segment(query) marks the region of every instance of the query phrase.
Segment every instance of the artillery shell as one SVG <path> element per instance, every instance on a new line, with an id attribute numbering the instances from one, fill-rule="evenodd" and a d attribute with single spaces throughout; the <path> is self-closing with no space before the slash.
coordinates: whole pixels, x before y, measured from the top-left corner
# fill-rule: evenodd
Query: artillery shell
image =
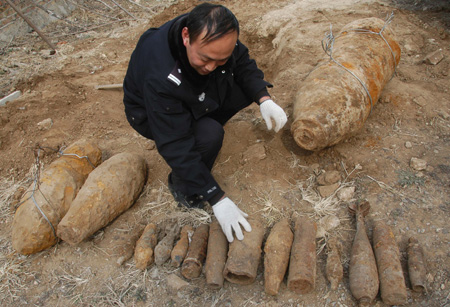
<path id="1" fill-rule="evenodd" d="M 374 253 L 365 229 L 364 217 L 369 212 L 370 206 L 368 202 L 366 202 L 359 204 L 352 204 L 349 208 L 350 212 L 356 215 L 356 232 L 351 251 L 351 255 L 349 269 L 349 275 L 350 289 L 353 295 L 358 302 L 360 306 L 366 306 L 370 305 L 378 293 L 379 287 L 379 282 L 377 268 Z"/>
<path id="2" fill-rule="evenodd" d="M 207 249 L 209 230 L 209 226 L 205 224 L 198 226 L 193 235 L 191 244 L 189 246 L 187 255 L 183 262 L 181 269 L 181 273 L 186 279 L 191 279 L 199 277 L 202 271 L 203 265 L 203 261 L 205 260 Z"/>
<path id="3" fill-rule="evenodd" d="M 263 224 L 258 219 L 250 219 L 249 222 L 252 228 L 252 232 L 244 232 L 244 238 L 242 241 L 236 239 L 229 245 L 228 258 L 223 272 L 225 279 L 232 283 L 241 284 L 250 284 L 254 282 L 256 278 L 257 271 L 261 256 L 261 248 L 265 230 Z"/>
<path id="4" fill-rule="evenodd" d="M 155 262 L 158 266 L 162 265 L 170 258 L 174 243 L 176 237 L 177 237 L 179 230 L 179 226 L 173 223 L 166 226 L 165 236 L 156 246 L 154 251 L 155 257 Z"/>
<path id="5" fill-rule="evenodd" d="M 100 229 L 107 225 L 132 206 L 144 187 L 147 169 L 145 159 L 136 153 L 124 152 L 115 155 L 104 162 L 90 173 L 66 214 L 57 227 L 57 236 L 70 244 L 77 244 L 84 240 Z"/>
<path id="6" fill-rule="evenodd" d="M 374 223 L 373 239 L 374 249 L 378 270 L 380 282 L 380 287 L 381 297 L 384 303 L 390 305 L 401 305 L 407 303 L 407 293 L 404 278 L 400 261 L 400 253 L 393 233 L 390 227 L 385 222 L 380 220 Z"/>
<path id="7" fill-rule="evenodd" d="M 187 253 L 189 246 L 189 242 L 194 232 L 193 226 L 189 225 L 185 225 L 181 230 L 180 237 L 179 241 L 176 244 L 173 249 L 171 253 L 171 262 L 172 266 L 177 267 L 179 267 L 182 263 Z"/>
<path id="8" fill-rule="evenodd" d="M 217 221 L 213 221 L 210 226 L 207 253 L 205 266 L 205 270 L 206 282 L 209 287 L 213 289 L 218 289 L 222 288 L 224 280 L 223 271 L 226 262 L 228 249 L 228 242 L 226 237 L 222 230 L 221 226 Z"/>
<path id="9" fill-rule="evenodd" d="M 294 102 L 293 121 L 291 132 L 295 141 L 299 146 L 308 150 L 319 150 L 338 143 L 358 131 L 364 124 L 380 95 L 382 90 L 394 74 L 396 67 L 400 60 L 401 49 L 395 38 L 393 33 L 383 20 L 376 18 L 365 18 L 353 22 L 345 26 L 336 36 L 331 45 L 333 49 L 329 52 L 335 61 L 330 60 L 330 55 L 326 56 L 302 82 Z M 378 34 L 383 29 L 382 36 Z"/>
<path id="10" fill-rule="evenodd" d="M 71 206 L 79 190 L 80 190 L 88 176 L 102 160 L 102 153 L 99 147 L 94 143 L 85 140 L 81 140 L 69 146 L 64 152 L 64 155 L 57 159 L 44 169 L 40 176 L 38 186 L 34 183 L 30 185 L 26 193 L 23 194 L 22 203 L 15 213 L 12 228 L 12 245 L 15 250 L 22 254 L 27 255 L 36 253 L 52 246 L 57 243 L 58 239 L 55 235 L 56 228 L 58 224 L 65 215 Z M 48 220 L 46 220 L 38 208 L 44 213 Z"/>
<path id="11" fill-rule="evenodd" d="M 409 276 L 411 284 L 413 291 L 418 292 L 426 292 L 426 270 L 425 259 L 422 247 L 419 243 L 417 239 L 412 236 L 409 240 L 408 251 L 407 249 L 408 257 L 408 266 Z"/>
<path id="12" fill-rule="evenodd" d="M 125 232 L 120 231 L 116 231 L 110 243 L 110 246 L 113 246 L 111 256 L 116 257 L 116 264 L 120 266 L 133 257 L 133 253 L 135 249 L 136 243 L 143 231 L 144 227 L 143 225 L 137 224 L 132 227 L 129 231 Z"/>
<path id="13" fill-rule="evenodd" d="M 331 285 L 331 290 L 336 290 L 340 281 L 342 280 L 343 276 L 343 267 L 341 261 L 340 250 L 338 245 L 339 245 L 335 239 L 330 239 L 327 243 L 327 247 L 328 251 L 326 267 L 326 275 Z"/>
<path id="14" fill-rule="evenodd" d="M 265 252 L 264 265 L 265 293 L 272 295 L 277 295 L 280 287 L 280 285 L 284 278 L 289 262 L 289 258 L 293 240 L 293 234 L 290 227 L 288 219 L 283 219 L 274 225 L 266 241 L 264 249 Z"/>
<path id="15" fill-rule="evenodd" d="M 142 235 L 137 242 L 135 250 L 134 257 L 136 268 L 143 270 L 149 266 L 154 263 L 154 249 L 157 243 L 157 227 L 154 223 L 149 223 L 145 228 Z"/>
<path id="16" fill-rule="evenodd" d="M 316 270 L 316 237 L 317 227 L 316 223 L 307 217 L 298 217 L 295 223 L 294 239 L 291 252 L 288 279 L 287 285 L 290 290 L 297 293 L 304 294 L 313 290 L 315 286 Z"/>

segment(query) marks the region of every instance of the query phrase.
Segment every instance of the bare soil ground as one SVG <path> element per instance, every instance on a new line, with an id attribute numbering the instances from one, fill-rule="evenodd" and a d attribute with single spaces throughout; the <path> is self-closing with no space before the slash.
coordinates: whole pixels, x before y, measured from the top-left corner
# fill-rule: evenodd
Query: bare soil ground
<path id="1" fill-rule="evenodd" d="M 408 289 L 408 306 L 450 306 L 450 228 L 448 222 L 450 215 L 450 65 L 449 8 L 445 1 L 425 1 L 432 6 L 420 5 L 413 1 L 386 2 L 365 0 L 316 1 L 222 1 L 236 14 L 241 24 L 241 40 L 248 45 L 252 56 L 266 73 L 266 79 L 276 85 L 271 92 L 275 100 L 291 115 L 294 96 L 303 79 L 325 55 L 320 42 L 332 24 L 335 32 L 351 21 L 367 17 L 384 18 L 393 11 L 396 16 L 390 24 L 402 49 L 402 57 L 395 76 L 384 89 L 363 129 L 345 142 L 318 152 L 304 151 L 295 144 L 289 130 L 292 118 L 279 134 L 268 132 L 256 105 L 241 112 L 227 124 L 224 145 L 213 171 L 216 178 L 228 195 L 248 214 L 265 219 L 268 234 L 273 223 L 282 217 L 293 219 L 299 215 L 309 215 L 318 222 L 325 216 L 336 216 L 341 223 L 318 239 L 317 281 L 313 292 L 301 296 L 289 291 L 284 281 L 277 297 L 264 294 L 262 263 L 255 284 L 242 286 L 226 282 L 221 290 L 208 290 L 203 275 L 179 289 L 168 276 L 181 276 L 179 270 L 166 265 L 149 267 L 146 271 L 136 270 L 132 258 L 119 267 L 110 239 L 115 233 L 126 232 L 154 221 L 162 228 L 171 219 L 196 225 L 209 221 L 211 210 L 186 212 L 177 209 L 167 189 L 166 181 L 169 168 L 158 154 L 153 143 L 137 135 L 125 120 L 121 90 L 95 90 L 94 85 L 121 83 L 132 51 L 140 35 L 151 26 L 158 26 L 193 7 L 194 1 L 147 1 L 138 2 L 150 10 L 146 10 L 127 1 L 120 2 L 137 20 L 122 11 L 115 11 L 124 20 L 83 32 L 62 20 L 43 29 L 45 33 L 80 32 L 58 37 L 58 53 L 49 56 L 48 48 L 34 32 L 13 41 L 1 50 L 1 97 L 20 89 L 24 95 L 0 109 L 0 174 L 2 179 L 0 211 L 0 300 L 3 306 L 68 306 L 188 306 L 200 304 L 210 306 L 352 306 L 357 305 L 349 290 L 348 271 L 351 243 L 356 230 L 354 220 L 347 211 L 348 201 L 343 201 L 334 194 L 327 198 L 317 193 L 317 178 L 321 173 L 335 171 L 340 173 L 339 188 L 356 187 L 352 200 L 367 199 L 372 207 L 366 222 L 371 235 L 372 220 L 385 219 L 392 228 L 401 253 L 401 260 Z M 59 149 L 82 138 L 88 138 L 97 141 L 106 159 L 119 152 L 132 151 L 144 155 L 149 167 L 148 181 L 142 195 L 133 207 L 111 224 L 77 247 L 61 242 L 52 248 L 31 256 L 22 256 L 12 249 L 10 239 L 12 221 L 21 193 L 32 181 L 36 165 L 35 148 L 42 148 L 39 158 L 43 168 L 57 158 Z M 425 249 L 428 270 L 426 294 L 411 292 L 406 265 L 406 247 L 410 236 L 416 236 Z M 344 280 L 336 291 L 330 291 L 325 275 L 326 241 L 332 237 L 338 238 L 342 244 L 342 260 L 344 264 Z M 86 24 L 102 17 L 86 7 L 80 7 L 67 19 L 73 24 Z M 442 49 L 443 58 L 437 65 L 423 61 L 428 54 Z M 417 172 L 409 163 L 413 157 L 427 161 L 427 168 Z M 38 123 L 51 118 L 51 127 L 41 127 Z M 375 306 L 385 306 L 378 295 Z"/>

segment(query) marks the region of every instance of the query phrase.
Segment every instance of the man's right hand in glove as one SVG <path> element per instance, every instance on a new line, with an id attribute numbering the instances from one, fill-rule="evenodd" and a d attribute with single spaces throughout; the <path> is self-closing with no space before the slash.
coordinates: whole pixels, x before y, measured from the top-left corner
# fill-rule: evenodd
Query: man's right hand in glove
<path id="1" fill-rule="evenodd" d="M 238 240 L 243 240 L 244 237 L 240 226 L 244 227 L 245 231 L 249 232 L 251 231 L 251 227 L 246 218 L 248 215 L 242 211 L 236 206 L 234 202 L 227 197 L 225 197 L 214 205 L 212 207 L 214 213 L 223 231 L 227 238 L 230 243 L 234 240 L 233 235 L 233 230 Z"/>

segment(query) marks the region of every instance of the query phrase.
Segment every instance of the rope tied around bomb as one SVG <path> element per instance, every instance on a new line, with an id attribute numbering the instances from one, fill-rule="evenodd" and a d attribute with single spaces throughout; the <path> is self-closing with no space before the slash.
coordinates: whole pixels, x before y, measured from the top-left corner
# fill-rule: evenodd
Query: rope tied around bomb
<path id="1" fill-rule="evenodd" d="M 39 191 L 47 203 L 51 205 L 50 201 L 48 200 L 39 188 L 40 168 L 40 153 L 44 148 L 37 146 L 34 152 L 35 156 L 35 160 L 36 172 L 33 181 L 33 186 L 30 197 L 22 201 L 19 205 L 30 199 L 32 200 L 35 206 L 46 221 L 48 223 L 52 230 L 53 235 L 57 238 L 55 227 L 53 225 L 42 209 L 38 204 L 35 198 L 35 191 Z M 56 151 L 62 156 L 74 156 L 80 159 L 86 159 L 91 166 L 95 168 L 94 164 L 90 160 L 88 156 L 80 156 L 76 154 L 70 153 L 64 153 L 62 146 L 59 150 L 51 150 Z"/>
<path id="2" fill-rule="evenodd" d="M 362 85 L 370 100 L 370 110 L 369 115 L 371 114 L 373 107 L 373 100 L 367 87 L 361 79 L 353 72 L 334 59 L 332 53 L 335 40 L 338 36 L 334 36 L 332 30 L 332 26 L 330 23 L 330 32 L 326 33 L 324 39 L 322 39 L 322 48 L 327 55 L 329 56 L 331 61 L 332 61 L 356 78 L 361 85 Z M 393 20 L 394 14 L 392 11 L 386 18 L 383 26 L 378 33 L 370 30 L 364 29 L 353 29 L 347 30 L 342 33 L 352 32 L 366 34 L 372 34 L 380 36 L 389 48 L 390 51 L 393 58 L 394 66 L 394 74 L 395 74 L 397 66 L 394 52 L 392 48 L 389 43 L 383 35 L 383 32 L 385 29 L 391 22 Z"/>

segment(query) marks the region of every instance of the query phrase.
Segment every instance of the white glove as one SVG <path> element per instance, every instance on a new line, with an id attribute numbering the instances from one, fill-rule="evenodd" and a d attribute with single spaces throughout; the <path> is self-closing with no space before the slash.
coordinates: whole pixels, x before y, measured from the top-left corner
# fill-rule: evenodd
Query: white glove
<path id="1" fill-rule="evenodd" d="M 239 224 L 241 224 L 247 232 L 251 232 L 251 227 L 245 218 L 249 216 L 242 211 L 236 206 L 234 202 L 227 197 L 221 200 L 212 207 L 214 213 L 223 231 L 227 238 L 230 243 L 234 240 L 232 231 L 234 230 L 237 240 L 243 240 L 244 237 L 241 228 Z"/>
<path id="2" fill-rule="evenodd" d="M 287 121 L 287 117 L 285 113 L 281 107 L 276 104 L 273 100 L 269 99 L 260 104 L 260 108 L 261 114 L 266 123 L 268 131 L 272 129 L 272 118 L 275 122 L 275 126 L 274 131 L 277 132 L 284 126 Z"/>

